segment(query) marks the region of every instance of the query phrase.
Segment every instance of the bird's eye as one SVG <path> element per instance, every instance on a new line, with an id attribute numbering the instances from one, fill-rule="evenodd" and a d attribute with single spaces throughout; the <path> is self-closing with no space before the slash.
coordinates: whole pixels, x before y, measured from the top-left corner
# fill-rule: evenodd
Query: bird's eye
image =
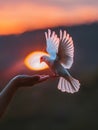
<path id="1" fill-rule="evenodd" d="M 43 57 L 39 58 L 42 60 L 43 60 Z"/>

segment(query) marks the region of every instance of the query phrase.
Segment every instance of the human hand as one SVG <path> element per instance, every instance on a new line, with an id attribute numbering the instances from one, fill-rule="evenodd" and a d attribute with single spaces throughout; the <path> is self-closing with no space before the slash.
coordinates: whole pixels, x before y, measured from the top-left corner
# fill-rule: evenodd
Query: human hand
<path id="1" fill-rule="evenodd" d="M 19 75 L 15 76 L 12 80 L 14 86 L 18 88 L 19 87 L 33 86 L 34 85 L 38 83 L 40 83 L 48 79 L 49 77 L 49 75 L 31 75 L 33 76 L 27 75 Z"/>
<path id="2" fill-rule="evenodd" d="M 9 82 L 4 88 L 0 94 L 0 118 L 2 116 L 11 100 L 14 94 L 19 87 L 24 87 L 33 86 L 33 85 L 44 81 L 48 79 L 49 77 L 49 75 L 31 75 L 33 76 L 25 75 L 18 75 L 16 76 L 9 81 Z"/>

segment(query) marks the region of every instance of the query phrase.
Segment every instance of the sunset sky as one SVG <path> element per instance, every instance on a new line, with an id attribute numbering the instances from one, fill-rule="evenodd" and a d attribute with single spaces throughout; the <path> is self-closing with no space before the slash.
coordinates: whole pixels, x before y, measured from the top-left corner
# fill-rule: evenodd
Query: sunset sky
<path id="1" fill-rule="evenodd" d="M 14 34 L 21 33 L 28 30 L 37 29 L 48 27 L 56 26 L 61 25 L 74 25 L 78 24 L 94 22 L 94 21 L 98 21 L 98 0 L 16 0 L 4 0 L 2 1 L 0 0 L 0 33 L 1 35 L 6 34 Z"/>

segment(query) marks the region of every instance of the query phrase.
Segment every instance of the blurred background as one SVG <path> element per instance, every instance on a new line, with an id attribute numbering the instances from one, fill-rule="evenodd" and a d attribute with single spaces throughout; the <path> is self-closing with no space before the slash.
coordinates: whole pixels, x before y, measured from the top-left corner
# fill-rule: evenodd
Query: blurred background
<path id="1" fill-rule="evenodd" d="M 98 130 L 98 73 L 98 1 L 96 0 L 47 0 L 35 0 L 19 0 L 15 1 L 9 0 L 0 1 L 0 92 L 12 77 L 19 74 L 31 74 L 29 75 L 38 74 L 48 74 L 50 70 L 40 71 L 32 71 L 27 68 L 24 63 L 25 57 L 31 52 L 40 50 L 45 51 L 46 46 L 44 32 L 49 28 L 55 31 L 59 35 L 59 29 L 66 30 L 72 37 L 74 42 L 75 50 L 74 64 L 70 70 L 71 74 L 80 81 L 81 87 L 78 93 L 72 94 L 63 93 L 57 90 L 58 79 L 50 79 L 40 84 L 34 86 L 30 88 L 21 88 L 17 91 L 8 108 L 4 116 L 0 121 L 0 129 L 3 130 L 18 130 L 39 130 L 43 129 L 52 130 L 90 130 Z"/>

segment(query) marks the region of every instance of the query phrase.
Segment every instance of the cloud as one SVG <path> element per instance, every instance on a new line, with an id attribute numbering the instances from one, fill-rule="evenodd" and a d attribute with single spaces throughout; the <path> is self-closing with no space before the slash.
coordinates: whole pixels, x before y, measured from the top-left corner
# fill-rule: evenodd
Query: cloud
<path id="1" fill-rule="evenodd" d="M 35 6 L 35 4 L 43 6 L 50 6 L 53 7 L 51 6 L 55 7 L 64 8 L 76 7 L 81 5 L 82 6 L 93 6 L 98 7 L 98 0 L 92 0 L 94 1 L 90 0 L 16 0 L 18 1 L 14 0 L 7 0 L 9 1 L 4 0 L 2 1 L 0 1 L 0 3 L 1 7 L 7 5 L 15 5 L 13 6 L 20 4 L 27 3 L 34 4 Z"/>
<path id="2" fill-rule="evenodd" d="M 0 12 L 0 34 L 4 34 L 19 33 L 23 32 L 27 30 L 36 29 L 42 28 L 55 26 L 62 25 L 71 25 L 85 23 L 96 21 L 98 21 L 98 11 L 97 7 L 98 3 L 97 0 L 94 0 L 93 2 L 90 0 L 82 1 L 76 0 L 72 1 L 74 0 L 46 0 L 48 1 L 42 0 L 35 0 L 37 1 L 31 0 L 16 0 L 18 1 L 13 0 L 9 0 L 5 2 L 5 0 L 1 1 L 0 2 L 0 7 L 1 5 Z"/>

